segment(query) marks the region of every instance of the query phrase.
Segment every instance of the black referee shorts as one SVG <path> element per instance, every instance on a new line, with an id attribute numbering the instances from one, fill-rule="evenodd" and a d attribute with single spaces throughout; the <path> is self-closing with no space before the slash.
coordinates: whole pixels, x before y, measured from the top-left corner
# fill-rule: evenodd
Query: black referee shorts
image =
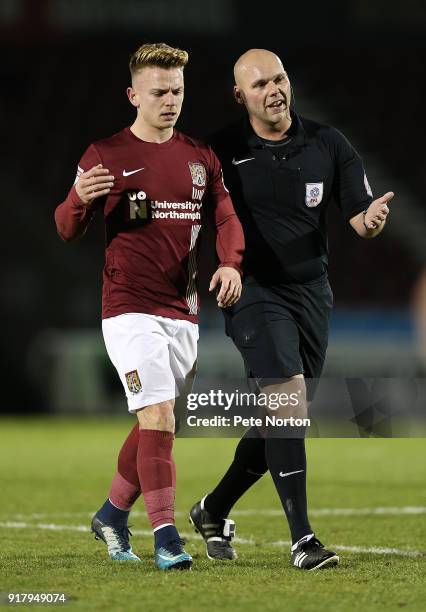
<path id="1" fill-rule="evenodd" d="M 254 278 L 249 276 L 244 280 L 241 298 L 235 305 L 224 311 L 226 323 L 226 332 L 233 340 L 244 360 L 248 377 L 262 379 L 277 379 L 290 377 L 297 374 L 304 374 L 306 378 L 319 378 L 323 368 L 328 342 L 329 320 L 333 302 L 333 296 L 327 276 L 324 275 L 318 279 L 304 284 L 283 284 L 271 286 L 262 286 Z"/>

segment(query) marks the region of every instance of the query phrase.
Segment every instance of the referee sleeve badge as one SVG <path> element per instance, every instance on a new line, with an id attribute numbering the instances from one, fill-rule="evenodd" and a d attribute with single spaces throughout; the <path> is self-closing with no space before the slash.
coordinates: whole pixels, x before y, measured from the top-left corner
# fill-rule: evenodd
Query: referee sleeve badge
<path id="1" fill-rule="evenodd" d="M 318 183 L 305 183 L 306 190 L 305 195 L 305 205 L 311 208 L 318 206 L 321 203 L 323 196 L 323 182 Z"/>
<path id="2" fill-rule="evenodd" d="M 365 171 L 364 173 L 364 184 L 367 194 L 371 197 L 373 197 L 373 194 L 369 183 Z"/>

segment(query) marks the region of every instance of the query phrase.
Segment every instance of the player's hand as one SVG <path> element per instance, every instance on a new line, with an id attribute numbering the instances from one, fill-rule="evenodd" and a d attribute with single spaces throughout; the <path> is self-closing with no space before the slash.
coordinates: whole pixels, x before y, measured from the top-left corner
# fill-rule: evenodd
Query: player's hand
<path id="1" fill-rule="evenodd" d="M 369 229 L 373 230 L 378 228 L 385 221 L 389 211 L 387 204 L 394 196 L 394 192 L 388 192 L 381 197 L 373 201 L 368 208 L 364 218 L 365 226 Z"/>
<path id="2" fill-rule="evenodd" d="M 109 193 L 114 183 L 114 176 L 109 174 L 109 170 L 103 167 L 101 163 L 87 171 L 81 174 L 75 186 L 77 194 L 84 205 L 90 207 L 94 200 Z"/>
<path id="3" fill-rule="evenodd" d="M 238 271 L 233 268 L 224 266 L 219 268 L 212 277 L 209 288 L 209 292 L 213 291 L 216 287 L 221 286 L 216 298 L 219 306 L 221 308 L 229 307 L 234 304 L 240 298 L 242 289 L 241 277 Z"/>

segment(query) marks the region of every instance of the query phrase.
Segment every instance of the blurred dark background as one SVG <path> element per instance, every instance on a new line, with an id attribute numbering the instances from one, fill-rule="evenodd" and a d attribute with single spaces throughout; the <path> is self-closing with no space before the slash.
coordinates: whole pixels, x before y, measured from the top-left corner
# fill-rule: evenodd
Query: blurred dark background
<path id="1" fill-rule="evenodd" d="M 232 66 L 239 55 L 250 47 L 265 47 L 280 55 L 293 83 L 297 112 L 341 129 L 362 155 L 375 197 L 391 189 L 396 192 L 387 229 L 379 239 L 367 242 L 356 237 L 333 206 L 329 212 L 330 276 L 336 300 L 326 373 L 330 375 L 422 376 L 426 361 L 426 282 L 425 278 L 426 246 L 424 111 L 426 49 L 426 4 L 420 0 L 269 3 L 250 4 L 241 0 L 71 0 L 0 0 L 2 161 L 2 232 L 3 270 L 1 379 L 3 412 L 76 411 L 111 410 L 122 401 L 117 379 L 105 356 L 100 329 L 101 276 L 103 261 L 103 220 L 98 218 L 81 242 L 64 245 L 57 236 L 52 214 L 73 183 L 79 158 L 89 143 L 112 134 L 133 121 L 133 110 L 126 98 L 129 56 L 141 43 L 163 41 L 190 51 L 190 62 L 186 70 L 186 98 L 178 129 L 200 138 L 238 117 L 240 112 L 232 97 Z M 214 269 L 213 253 L 205 246 L 201 257 L 203 305 L 199 368 L 220 375 L 240 373 L 241 363 L 229 340 L 224 337 L 220 313 L 206 293 L 207 280 Z"/>

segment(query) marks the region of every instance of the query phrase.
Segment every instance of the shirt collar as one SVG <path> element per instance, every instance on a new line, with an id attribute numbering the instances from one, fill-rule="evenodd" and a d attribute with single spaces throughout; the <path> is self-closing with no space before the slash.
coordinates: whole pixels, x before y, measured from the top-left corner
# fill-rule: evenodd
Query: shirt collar
<path id="1" fill-rule="evenodd" d="M 306 140 L 306 134 L 302 123 L 299 116 L 292 110 L 290 112 L 292 120 L 292 123 L 287 134 L 291 137 L 291 142 L 287 145 L 292 148 L 302 147 Z M 259 149 L 264 148 L 264 144 L 254 131 L 247 116 L 245 116 L 243 124 L 243 129 L 244 139 L 250 149 Z"/>

